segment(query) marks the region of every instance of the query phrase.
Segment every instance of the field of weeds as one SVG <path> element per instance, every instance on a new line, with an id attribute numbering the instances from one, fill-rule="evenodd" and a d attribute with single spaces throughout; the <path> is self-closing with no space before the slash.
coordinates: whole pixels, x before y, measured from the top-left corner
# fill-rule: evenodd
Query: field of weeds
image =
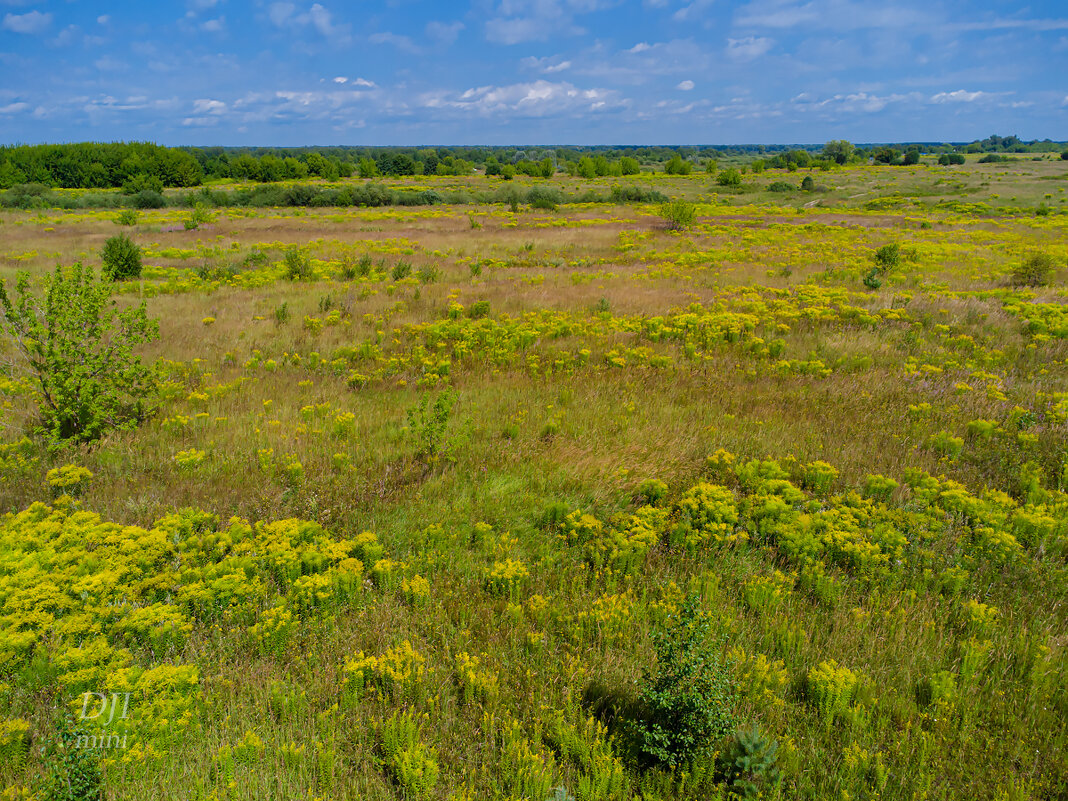
<path id="1" fill-rule="evenodd" d="M 0 343 L 0 588 L 0 772 L 5 798 L 508 799 L 1060 799 L 1068 793 L 1068 356 L 1066 163 L 1045 160 L 945 168 L 850 167 L 814 174 L 814 190 L 799 190 L 800 174 L 768 170 L 728 192 L 709 175 L 515 181 L 560 190 L 555 210 L 514 203 L 368 208 L 260 208 L 143 211 L 118 226 L 119 210 L 0 212 L 0 274 L 11 288 L 22 269 L 38 283 L 59 264 L 99 265 L 103 241 L 123 230 L 143 249 L 143 277 L 114 285 L 120 306 L 144 302 L 161 333 L 142 353 L 160 371 L 161 408 L 141 424 L 85 446 L 51 449 L 33 432 L 40 399 L 12 341 Z M 605 193 L 613 186 L 647 187 L 696 204 L 693 225 L 669 231 L 657 203 L 569 202 L 591 187 Z M 410 179 L 399 187 L 459 191 L 490 184 L 483 177 Z M 1054 265 L 1046 285 L 1021 286 L 1013 272 L 1037 253 Z"/>

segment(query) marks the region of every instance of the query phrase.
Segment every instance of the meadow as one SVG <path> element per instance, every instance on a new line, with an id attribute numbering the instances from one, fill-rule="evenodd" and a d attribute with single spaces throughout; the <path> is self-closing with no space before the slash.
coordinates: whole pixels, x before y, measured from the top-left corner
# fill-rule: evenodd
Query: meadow
<path id="1" fill-rule="evenodd" d="M 0 776 L 4 799 L 95 798 L 81 780 L 114 799 L 505 799 L 615 801 L 741 796 L 775 799 L 1059 799 L 1068 797 L 1068 320 L 1064 279 L 1068 255 L 1068 162 L 1039 159 L 952 167 L 849 166 L 813 174 L 814 191 L 796 189 L 806 171 L 746 173 L 741 189 L 719 187 L 713 175 L 514 179 L 517 187 L 554 186 L 566 200 L 554 210 L 505 203 L 363 208 L 230 208 L 201 210 L 194 228 L 189 207 L 140 211 L 133 226 L 118 226 L 119 209 L 0 211 L 0 279 L 41 278 L 60 264 L 98 264 L 103 241 L 124 230 L 143 248 L 143 278 L 115 285 L 119 304 L 145 303 L 161 334 L 143 353 L 163 374 L 161 409 L 144 423 L 90 445 L 50 450 L 32 431 L 37 407 L 31 381 L 9 341 L 0 345 L 0 631 Z M 634 757 L 627 717 L 656 663 L 656 638 L 696 605 L 706 616 L 714 662 L 726 679 L 733 731 L 756 729 L 775 766 L 723 770 L 729 740 L 672 770 Z M 693 226 L 669 231 L 656 203 L 565 202 L 610 187 L 647 187 L 696 204 Z M 475 191 L 501 182 L 478 176 L 387 179 L 394 190 Z M 79 720 L 86 693 L 131 693 L 127 718 Z M 1037 251 L 1058 265 L 1048 287 L 1015 287 L 1012 270 Z M 71 725 L 125 738 L 123 747 L 75 748 Z M 870 280 L 877 250 L 897 244 L 894 265 Z"/>

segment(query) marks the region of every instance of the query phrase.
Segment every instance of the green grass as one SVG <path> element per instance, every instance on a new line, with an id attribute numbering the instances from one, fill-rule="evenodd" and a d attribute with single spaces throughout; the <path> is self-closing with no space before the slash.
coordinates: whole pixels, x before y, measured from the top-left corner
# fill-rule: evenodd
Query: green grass
<path id="1" fill-rule="evenodd" d="M 769 169 L 723 196 L 707 175 L 626 179 L 697 204 L 693 228 L 667 232 L 654 204 L 563 205 L 555 212 L 487 206 L 374 209 L 218 210 L 209 230 L 179 231 L 185 210 L 144 211 L 131 236 L 146 250 L 144 280 L 119 286 L 120 303 L 144 298 L 162 333 L 145 357 L 165 360 L 168 398 L 157 418 L 91 446 L 51 453 L 32 436 L 35 402 L 21 365 L 0 369 L 0 511 L 17 514 L 39 500 L 70 511 L 66 531 L 12 516 L 0 521 L 0 710 L 10 723 L 0 730 L 0 776 L 8 786 L 43 790 L 62 716 L 83 692 L 136 690 L 126 731 L 139 750 L 104 754 L 103 784 L 107 798 L 535 798 L 560 785 L 583 799 L 722 797 L 710 759 L 674 775 L 640 768 L 608 707 L 626 708 L 654 659 L 653 634 L 692 591 L 710 614 L 738 696 L 736 719 L 776 740 L 782 781 L 767 798 L 1055 798 L 1066 791 L 1068 735 L 1064 702 L 1068 539 L 1068 323 L 1063 322 L 1066 216 L 1032 214 L 1064 174 L 1059 161 L 957 167 L 847 168 L 813 175 L 826 193 L 768 193 L 756 187 L 803 177 Z M 83 259 L 96 264 L 114 212 L 4 212 L 0 278 Z M 280 549 L 311 561 L 291 572 L 270 569 L 265 529 L 231 552 L 230 517 L 252 521 L 315 520 L 326 532 Z M 408 409 L 447 390 L 456 394 L 437 459 L 409 427 Z M 690 489 L 705 482 L 728 488 L 739 520 L 725 529 L 694 529 Z M 135 570 L 137 552 L 101 551 L 108 530 L 73 510 L 149 531 L 164 518 L 165 536 L 118 530 L 115 544 L 146 537 L 169 555 Z M 208 615 L 189 586 L 231 574 L 238 564 L 248 598 Z M 1013 288 L 1011 272 L 1035 250 L 1049 253 L 1056 267 L 1049 287 Z M 360 583 L 309 608 L 308 582 L 344 586 L 343 552 L 361 560 Z M 664 513 L 646 534 L 636 489 L 649 478 L 665 482 Z M 150 692 L 140 671 L 162 665 L 195 668 L 195 681 Z M 874 292 L 863 285 L 876 249 L 897 242 L 901 256 Z M 399 187 L 485 189 L 487 178 L 418 178 Z M 552 509 L 594 516 L 601 533 L 546 523 Z M 45 474 L 67 463 L 92 472 L 61 495 Z M 374 657 L 373 690 L 352 691 L 345 667 Z M 308 255 L 308 280 L 286 281 L 283 259 L 292 244 Z M 189 624 L 188 635 L 129 617 L 140 606 Z M 298 621 L 266 646 L 258 633 L 282 608 Z M 621 182 L 554 180 L 567 194 Z M 198 524 L 173 522 L 183 508 L 217 516 Z M 115 653 L 69 652 L 103 636 Z M 224 607 L 222 584 L 201 595 Z M 938 209 L 940 200 L 985 204 Z M 359 538 L 375 531 L 380 552 Z"/>

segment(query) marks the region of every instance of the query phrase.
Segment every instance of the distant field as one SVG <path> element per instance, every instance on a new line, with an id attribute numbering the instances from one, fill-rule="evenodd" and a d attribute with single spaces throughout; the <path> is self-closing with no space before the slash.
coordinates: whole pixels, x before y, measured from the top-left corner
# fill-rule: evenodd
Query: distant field
<path id="1" fill-rule="evenodd" d="M 208 209 L 209 222 L 187 231 L 188 207 L 142 212 L 133 228 L 116 226 L 117 210 L 0 212 L 0 275 L 10 286 L 21 269 L 38 279 L 59 264 L 97 264 L 105 238 L 126 230 L 144 250 L 144 279 L 118 285 L 120 304 L 144 299 L 162 334 L 144 355 L 162 361 L 167 399 L 154 419 L 88 447 L 52 453 L 28 433 L 36 410 L 31 385 L 9 342 L 0 342 L 0 513 L 0 756 L 6 798 L 30 798 L 62 761 L 55 748 L 63 712 L 81 712 L 84 692 L 132 693 L 128 718 L 93 731 L 127 735 L 126 747 L 99 748 L 107 799 L 203 798 L 663 799 L 727 797 L 712 755 L 670 773 L 637 765 L 621 722 L 654 659 L 653 639 L 694 593 L 711 618 L 715 648 L 732 683 L 734 719 L 775 739 L 781 782 L 763 784 L 760 797 L 790 799 L 1052 799 L 1068 797 L 1068 263 L 1068 162 L 1028 157 L 1011 163 L 761 172 L 728 191 L 711 175 L 513 181 L 517 187 L 555 186 L 565 194 L 641 185 L 697 204 L 693 227 L 669 232 L 656 204 L 563 203 L 555 211 L 482 204 L 371 208 Z M 480 176 L 383 181 L 389 187 L 483 191 L 501 182 Z M 1057 265 L 1048 287 L 1014 288 L 1011 271 L 1037 251 Z M 68 463 L 88 468 L 92 477 L 53 489 L 45 473 Z M 866 286 L 877 248 L 899 244 L 899 263 Z M 309 260 L 307 280 L 286 279 L 286 254 Z M 442 400 L 440 426 L 420 423 L 419 403 Z M 795 188 L 811 173 L 815 191 Z"/>

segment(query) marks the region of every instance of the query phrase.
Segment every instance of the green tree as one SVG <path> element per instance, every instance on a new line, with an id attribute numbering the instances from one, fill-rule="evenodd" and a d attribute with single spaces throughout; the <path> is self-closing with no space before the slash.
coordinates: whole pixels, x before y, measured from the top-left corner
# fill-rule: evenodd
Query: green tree
<path id="1" fill-rule="evenodd" d="M 90 268 L 77 264 L 66 273 L 61 266 L 45 280 L 44 302 L 31 293 L 28 273 L 18 274 L 14 297 L 9 297 L 5 283 L 0 280 L 0 327 L 13 341 L 16 351 L 22 355 L 31 371 L 39 401 L 40 430 L 55 446 L 69 441 L 90 442 L 113 430 L 135 426 L 156 408 L 156 371 L 141 364 L 133 348 L 158 338 L 158 322 L 148 318 L 144 303 L 118 311 L 107 283 L 98 279 Z"/>
<path id="2" fill-rule="evenodd" d="M 833 140 L 825 144 L 822 154 L 825 158 L 834 160 L 837 164 L 841 165 L 847 163 L 854 153 L 855 149 L 854 145 L 846 140 Z"/>
<path id="3" fill-rule="evenodd" d="M 675 153 L 665 165 L 665 173 L 675 175 L 687 175 L 691 174 L 693 167 L 692 163 L 683 159 L 678 153 Z"/>
<path id="4" fill-rule="evenodd" d="M 742 184 L 742 175 L 737 169 L 729 168 L 719 173 L 717 177 L 717 184 L 723 187 L 732 188 L 739 188 Z"/>

